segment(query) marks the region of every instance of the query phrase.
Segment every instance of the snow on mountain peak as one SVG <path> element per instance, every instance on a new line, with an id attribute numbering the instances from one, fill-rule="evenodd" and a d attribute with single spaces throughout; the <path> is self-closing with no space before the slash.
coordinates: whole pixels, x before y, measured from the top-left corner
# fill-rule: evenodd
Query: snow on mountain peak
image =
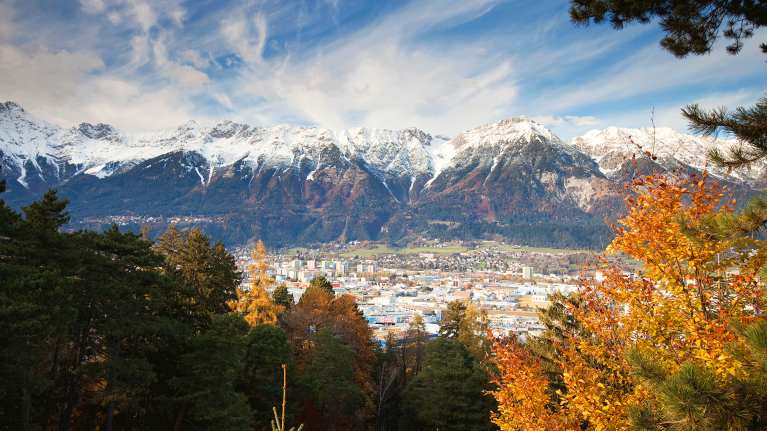
<path id="1" fill-rule="evenodd" d="M 685 164 L 701 171 L 706 170 L 720 178 L 727 177 L 731 180 L 753 182 L 767 172 L 767 162 L 757 162 L 749 172 L 734 172 L 728 175 L 708 166 L 707 155 L 714 148 L 722 149 L 738 144 L 737 140 L 716 139 L 709 136 L 695 136 L 680 133 L 673 129 L 666 127 L 630 129 L 611 126 L 603 130 L 593 130 L 580 137 L 576 137 L 570 140 L 571 145 L 595 159 L 604 174 L 611 177 L 617 174 L 626 158 L 630 158 L 632 154 L 641 158 L 646 158 L 648 152 L 655 156 L 657 163 L 665 169 L 675 169 Z"/>

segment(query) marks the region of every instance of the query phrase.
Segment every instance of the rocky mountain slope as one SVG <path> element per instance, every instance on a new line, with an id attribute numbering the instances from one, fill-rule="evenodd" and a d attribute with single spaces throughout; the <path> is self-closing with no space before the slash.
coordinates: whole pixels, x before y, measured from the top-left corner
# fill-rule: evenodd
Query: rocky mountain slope
<path id="1" fill-rule="evenodd" d="M 0 162 L 10 190 L 2 197 L 15 207 L 30 201 L 52 186 L 72 201 L 71 210 L 75 218 L 128 214 L 155 216 L 190 214 L 214 217 L 218 222 L 212 228 L 229 243 L 241 243 L 260 237 L 274 244 L 303 243 L 374 238 L 392 240 L 423 232 L 439 237 L 477 238 L 496 234 L 518 242 L 592 246 L 595 236 L 609 236 L 603 216 L 620 203 L 612 188 L 621 166 L 634 147 L 644 150 L 654 141 L 659 164 L 666 168 L 705 169 L 706 149 L 728 142 L 679 134 L 669 129 L 659 129 L 652 142 L 650 131 L 610 128 L 564 142 L 541 125 L 521 116 L 467 130 L 452 139 L 413 128 L 397 131 L 362 128 L 334 131 L 318 127 L 260 127 L 230 122 L 188 122 L 176 128 L 146 133 L 130 133 L 102 124 L 83 124 L 68 130 L 42 121 L 12 102 L 0 104 Z M 737 173 L 725 179 L 751 185 L 761 184 L 763 168 L 748 174 Z"/>

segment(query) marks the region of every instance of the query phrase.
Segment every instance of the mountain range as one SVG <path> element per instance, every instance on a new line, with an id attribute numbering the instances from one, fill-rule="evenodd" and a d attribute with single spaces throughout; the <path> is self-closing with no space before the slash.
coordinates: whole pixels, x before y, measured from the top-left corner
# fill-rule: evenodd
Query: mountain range
<path id="1" fill-rule="evenodd" d="M 272 245 L 303 244 L 339 240 L 366 240 L 405 241 L 417 233 L 445 239 L 499 238 L 531 245 L 553 245 L 597 249 L 609 241 L 611 234 L 604 221 L 623 206 L 616 187 L 626 176 L 626 163 L 633 158 L 645 169 L 706 171 L 706 154 L 711 148 L 735 145 L 733 141 L 685 135 L 668 128 L 620 129 L 596 130 L 565 142 L 541 125 L 523 116 L 475 127 L 452 138 L 411 128 L 399 131 L 365 128 L 334 131 L 319 127 L 261 127 L 227 121 L 209 122 L 188 121 L 178 127 L 154 132 L 131 133 L 103 124 L 64 128 L 42 121 L 11 101 L 0 105 L 0 163 L 9 188 L 2 198 L 16 208 L 41 196 L 48 188 L 58 188 L 60 196 L 72 200 L 69 208 L 75 222 L 127 214 L 156 217 L 195 215 L 207 218 L 206 231 L 230 244 L 242 244 L 260 237 Z M 716 178 L 744 192 L 762 188 L 767 178 L 767 166 L 762 162 L 747 172 L 708 172 Z"/>

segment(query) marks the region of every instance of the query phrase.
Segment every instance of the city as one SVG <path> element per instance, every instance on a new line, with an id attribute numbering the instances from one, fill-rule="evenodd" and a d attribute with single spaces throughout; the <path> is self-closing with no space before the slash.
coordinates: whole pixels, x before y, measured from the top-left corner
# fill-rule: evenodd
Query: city
<path id="1" fill-rule="evenodd" d="M 421 240 L 412 245 L 423 251 L 418 253 L 384 253 L 360 257 L 371 250 L 377 250 L 380 244 L 348 244 L 332 244 L 312 249 L 295 249 L 269 254 L 268 275 L 276 281 L 275 286 L 284 284 L 297 303 L 314 277 L 324 277 L 330 281 L 337 296 L 347 294 L 354 295 L 359 308 L 369 323 L 376 339 L 383 343 L 390 333 L 396 338 L 405 332 L 416 314 L 420 314 L 431 337 L 436 337 L 443 312 L 449 303 L 457 300 L 474 303 L 487 314 L 487 326 L 495 333 L 513 333 L 522 338 L 539 334 L 546 328 L 537 320 L 536 307 L 544 308 L 549 304 L 548 295 L 557 292 L 568 295 L 577 290 L 582 277 L 594 276 L 594 267 L 589 274 L 584 266 L 573 263 L 557 267 L 555 262 L 592 262 L 596 259 L 590 252 L 536 249 L 487 241 L 477 243 L 473 249 L 458 253 L 443 252 L 461 244 L 439 244 L 434 241 Z M 250 249 L 237 246 L 231 250 L 243 275 L 243 286 L 251 283 L 247 269 L 251 262 Z M 559 273 L 540 273 L 537 269 L 555 267 Z"/>

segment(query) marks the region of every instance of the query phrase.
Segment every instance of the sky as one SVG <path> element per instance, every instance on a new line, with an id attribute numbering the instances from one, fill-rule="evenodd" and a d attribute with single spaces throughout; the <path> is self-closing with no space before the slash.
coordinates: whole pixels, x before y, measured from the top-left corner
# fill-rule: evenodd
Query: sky
<path id="1" fill-rule="evenodd" d="M 175 127 L 189 120 L 231 120 L 257 126 L 320 126 L 335 130 L 359 126 L 397 130 L 414 126 L 428 133 L 453 137 L 461 131 L 522 114 L 542 124 L 564 140 L 604 127 L 670 127 L 686 133 L 688 125 L 679 112 L 687 104 L 698 103 L 705 108 L 751 106 L 767 91 L 767 58 L 757 46 L 767 40 L 766 29 L 759 29 L 736 57 L 725 53 L 726 41 L 718 41 L 710 55 L 677 59 L 657 45 L 663 35 L 656 22 L 614 30 L 608 25 L 575 26 L 569 21 L 567 0 L 368 0 L 246 1 L 224 0 L 0 0 L 0 101 L 14 101 L 34 115 L 59 126 L 70 127 L 84 122 L 109 124 L 121 130 L 138 132 Z"/>

